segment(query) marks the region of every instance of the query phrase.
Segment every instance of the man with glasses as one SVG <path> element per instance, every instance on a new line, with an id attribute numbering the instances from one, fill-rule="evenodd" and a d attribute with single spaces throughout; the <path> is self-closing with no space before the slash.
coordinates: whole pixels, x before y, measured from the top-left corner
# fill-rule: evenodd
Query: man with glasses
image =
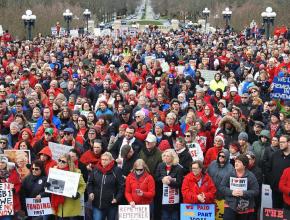
<path id="1" fill-rule="evenodd" d="M 44 137 L 43 137 L 35 143 L 34 147 L 33 148 L 35 154 L 37 154 L 46 146 L 48 146 L 48 143 L 51 142 L 56 142 L 53 137 L 53 132 L 54 132 L 52 128 L 46 128 L 44 133 Z"/>
<path id="2" fill-rule="evenodd" d="M 8 140 L 6 136 L 0 136 L 0 154 L 4 154 L 4 150 L 8 149 Z"/>
<path id="3" fill-rule="evenodd" d="M 272 194 L 273 208 L 283 208 L 283 197 L 278 187 L 278 184 L 280 180 L 281 176 L 283 172 L 286 168 L 290 167 L 290 136 L 286 135 L 282 135 L 279 139 L 280 150 L 279 150 L 274 153 L 269 165 L 270 166 L 270 170 L 268 178 L 270 181 L 270 185 L 272 189 L 273 193 Z"/>

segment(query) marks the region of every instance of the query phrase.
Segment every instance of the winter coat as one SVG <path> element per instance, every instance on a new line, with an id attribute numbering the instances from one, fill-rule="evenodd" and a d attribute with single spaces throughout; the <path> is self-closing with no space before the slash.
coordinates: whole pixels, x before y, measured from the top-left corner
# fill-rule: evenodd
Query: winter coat
<path id="1" fill-rule="evenodd" d="M 247 178 L 247 190 L 243 191 L 243 196 L 241 197 L 236 197 L 232 195 L 232 191 L 230 188 L 230 177 L 238 178 L 235 170 L 230 173 L 227 174 L 223 179 L 219 187 L 221 187 L 219 189 L 225 197 L 225 204 L 229 206 L 228 207 L 237 212 L 243 212 L 252 211 L 256 207 L 255 202 L 255 197 L 259 195 L 259 186 L 256 178 L 254 174 L 246 169 L 244 176 L 240 178 Z"/>
<path id="2" fill-rule="evenodd" d="M 136 160 L 140 158 L 138 158 L 138 153 L 134 151 L 133 156 L 132 154 L 131 158 L 124 158 L 123 161 L 122 169 L 122 173 L 124 176 L 128 176 L 130 173 Z"/>
<path id="3" fill-rule="evenodd" d="M 124 138 L 123 136 L 122 138 L 118 138 L 116 142 L 114 143 L 112 147 L 109 151 L 115 159 L 119 157 L 120 153 L 120 151 Z M 134 151 L 134 152 L 139 153 L 141 149 L 145 148 L 144 144 L 145 143 L 141 141 L 135 138 L 135 139 L 132 143 L 131 145 Z"/>
<path id="4" fill-rule="evenodd" d="M 264 181 L 267 185 L 268 183 L 269 185 L 270 179 L 266 178 L 269 177 L 270 167 L 270 163 L 273 155 L 278 149 L 279 151 L 279 145 L 278 147 L 274 147 L 270 146 L 271 147 L 266 148 L 263 156 L 262 167 L 262 172 L 265 177 Z"/>
<path id="5" fill-rule="evenodd" d="M 284 170 L 279 182 L 279 189 L 283 194 L 283 199 L 284 203 L 288 205 L 289 207 L 290 205 L 290 167 Z"/>
<path id="6" fill-rule="evenodd" d="M 222 147 L 218 147 L 214 146 L 210 148 L 206 153 L 204 161 L 204 166 L 207 168 L 211 163 L 212 162 L 215 160 L 216 160 L 217 157 L 219 152 L 224 148 Z"/>
<path id="7" fill-rule="evenodd" d="M 50 148 L 47 146 L 43 148 L 38 154 L 38 155 L 43 154 L 47 156 L 48 156 L 48 160 L 47 161 L 46 160 L 44 164 L 45 168 L 45 172 L 47 176 L 49 172 L 49 169 L 57 165 L 57 162 L 52 159 L 52 154 Z"/>
<path id="8" fill-rule="evenodd" d="M 157 148 L 156 147 L 149 152 L 145 146 L 140 152 L 139 154 L 139 158 L 144 160 L 144 161 L 147 165 L 149 169 L 150 173 L 150 174 L 154 174 L 156 171 L 157 167 L 160 162 L 162 162 L 161 155 L 161 151 Z"/>
<path id="9" fill-rule="evenodd" d="M 71 198 L 67 197 L 65 197 L 65 200 L 63 205 L 61 204 L 59 205 L 57 215 L 59 217 L 71 217 L 80 216 L 81 214 L 81 207 L 80 198 L 79 198 L 75 200 Z M 86 184 L 84 180 L 82 175 L 80 175 L 80 177 L 77 191 L 80 195 L 84 194 L 86 188 Z M 75 172 L 80 173 L 82 172 L 78 169 L 77 168 Z"/>
<path id="10" fill-rule="evenodd" d="M 216 188 L 213 181 L 209 175 L 207 174 L 202 174 L 201 183 L 200 187 L 198 183 L 196 180 L 196 178 L 192 172 L 188 174 L 187 174 L 184 179 L 182 185 L 182 189 L 183 203 L 195 204 L 199 204 L 200 202 L 197 197 L 199 193 L 204 193 L 205 195 L 205 204 L 210 204 L 214 203 L 215 198 Z"/>
<path id="11" fill-rule="evenodd" d="M 53 123 L 58 130 L 60 127 L 61 122 L 59 118 L 53 115 L 51 118 L 52 123 Z M 34 131 L 34 133 L 36 133 L 38 129 L 43 123 L 43 117 L 40 117 L 37 121 Z"/>
<path id="12" fill-rule="evenodd" d="M 191 165 L 191 164 L 193 160 L 187 148 L 185 148 L 185 150 L 180 153 L 177 153 L 177 154 L 179 158 L 179 163 L 181 166 L 183 170 L 183 174 L 185 175 L 190 171 Z"/>
<path id="13" fill-rule="evenodd" d="M 87 186 L 87 191 L 89 196 L 92 192 L 94 195 L 94 199 L 92 202 L 93 207 L 100 209 L 105 209 L 113 206 L 115 205 L 111 203 L 113 199 L 116 199 L 118 203 L 121 199 L 123 195 L 124 191 L 124 178 L 122 177 L 122 173 L 119 167 L 114 166 L 114 167 L 105 174 L 104 174 L 97 168 L 92 171 L 89 175 Z"/>
<path id="14" fill-rule="evenodd" d="M 219 192 L 219 187 L 224 177 L 229 173 L 235 170 L 234 169 L 234 168 L 230 162 L 230 158 L 229 160 L 230 155 L 228 150 L 224 149 L 218 153 L 218 154 L 222 152 L 225 154 L 225 163 L 222 167 L 221 165 L 218 157 L 216 160 L 212 161 L 208 168 L 208 173 L 209 175 L 212 179 L 217 189 L 217 193 L 216 198 L 219 200 L 224 199 L 224 197 L 220 191 Z"/>
<path id="15" fill-rule="evenodd" d="M 151 204 L 155 195 L 155 183 L 154 179 L 149 173 L 145 172 L 140 176 L 142 177 L 137 178 L 135 173 L 131 172 L 127 177 L 126 179 L 125 192 L 125 196 L 127 200 L 129 203 L 133 201 L 137 204 L 140 205 Z M 138 196 L 136 192 L 137 188 L 143 191 L 143 196 Z"/>
<path id="16" fill-rule="evenodd" d="M 229 148 L 230 143 L 232 143 L 236 141 L 238 141 L 238 136 L 241 131 L 241 125 L 236 119 L 231 116 L 224 116 L 219 123 L 219 129 L 216 134 L 223 133 L 224 137 L 225 143 L 224 147 L 227 149 Z M 231 123 L 233 126 L 234 127 L 230 130 L 226 129 L 225 126 L 226 123 Z"/>
<path id="17" fill-rule="evenodd" d="M 262 130 L 260 134 L 260 136 L 266 136 L 268 139 L 268 141 L 264 143 L 261 142 L 261 138 L 259 136 L 259 140 L 254 142 L 252 146 L 253 150 L 254 155 L 255 153 L 256 159 L 256 163 L 258 167 L 262 168 L 262 162 L 264 155 L 265 149 L 269 147 L 270 147 L 270 132 L 267 130 Z"/>

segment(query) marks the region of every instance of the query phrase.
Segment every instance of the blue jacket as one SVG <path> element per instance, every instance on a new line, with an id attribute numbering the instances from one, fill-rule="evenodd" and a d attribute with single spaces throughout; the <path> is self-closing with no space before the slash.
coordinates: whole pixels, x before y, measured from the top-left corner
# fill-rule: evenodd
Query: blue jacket
<path id="1" fill-rule="evenodd" d="M 56 127 L 58 129 L 60 128 L 61 122 L 59 118 L 55 116 L 52 117 L 52 122 Z M 43 117 L 40 117 L 37 121 L 36 126 L 34 132 L 35 133 L 36 133 L 38 129 L 43 123 Z"/>

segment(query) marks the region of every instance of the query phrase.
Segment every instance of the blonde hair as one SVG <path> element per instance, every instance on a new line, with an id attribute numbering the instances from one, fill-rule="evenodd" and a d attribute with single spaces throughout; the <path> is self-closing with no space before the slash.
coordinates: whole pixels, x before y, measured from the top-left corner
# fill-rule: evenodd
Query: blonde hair
<path id="1" fill-rule="evenodd" d="M 172 149 L 169 149 L 165 150 L 162 154 L 162 160 L 164 163 L 164 158 L 165 154 L 169 154 L 172 158 L 173 159 L 172 163 L 173 165 L 177 165 L 179 162 L 179 158 L 176 152 Z"/>
<path id="2" fill-rule="evenodd" d="M 136 169 L 136 167 L 141 165 L 141 167 L 142 165 L 144 169 L 149 173 L 150 173 L 149 169 L 147 165 L 143 159 L 137 159 L 134 163 L 133 167 L 131 171 L 132 172 L 134 172 Z"/>
<path id="3" fill-rule="evenodd" d="M 69 154 L 65 154 L 59 157 L 61 160 L 61 158 L 65 158 L 67 160 L 68 168 L 69 166 L 69 171 L 74 172 L 76 171 L 76 168 L 74 163 L 70 155 Z"/>
<path id="4" fill-rule="evenodd" d="M 114 160 L 114 159 L 111 153 L 110 152 L 106 152 L 102 154 L 101 157 L 105 156 L 109 158 L 110 161 Z"/>

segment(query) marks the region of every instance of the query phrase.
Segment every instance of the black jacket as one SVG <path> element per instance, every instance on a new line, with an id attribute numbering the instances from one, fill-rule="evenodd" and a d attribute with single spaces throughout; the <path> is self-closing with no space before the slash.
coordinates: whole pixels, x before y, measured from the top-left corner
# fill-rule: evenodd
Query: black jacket
<path id="1" fill-rule="evenodd" d="M 120 149 L 122 145 L 124 137 L 122 138 L 118 138 L 116 142 L 113 145 L 109 152 L 112 154 L 115 159 L 118 158 L 120 151 Z M 145 147 L 143 143 L 143 142 L 139 141 L 141 140 L 136 139 L 135 140 L 132 144 L 133 145 L 131 145 L 134 151 L 134 152 L 139 153 L 142 148 Z"/>
<path id="2" fill-rule="evenodd" d="M 125 159 L 123 160 L 122 173 L 125 176 L 127 176 L 131 171 L 136 160 L 139 159 L 138 155 L 139 153 L 134 151 L 134 153 L 131 158 L 127 159 Z"/>
<path id="3" fill-rule="evenodd" d="M 187 148 L 184 151 L 178 154 L 179 159 L 179 163 L 181 166 L 183 170 L 183 175 L 185 175 L 189 173 L 191 166 L 192 161 L 193 161 L 191 156 Z"/>
<path id="4" fill-rule="evenodd" d="M 278 151 L 278 147 L 276 148 L 275 148 L 271 146 L 266 148 L 265 147 L 265 151 L 262 160 L 262 170 L 264 177 L 264 182 L 267 184 L 269 184 L 271 179 L 270 175 L 269 175 L 271 167 L 271 162 L 273 154 L 277 151 Z M 270 176 L 270 180 L 269 178 Z"/>
<path id="5" fill-rule="evenodd" d="M 113 204 L 111 203 L 113 199 L 116 199 L 118 203 L 119 202 L 120 202 L 123 196 L 124 192 L 124 179 L 122 176 L 122 172 L 120 168 L 115 166 L 109 171 L 105 174 L 104 174 L 98 169 L 97 168 L 92 171 L 89 175 L 87 187 L 88 196 L 91 193 L 95 194 L 94 195 L 94 199 L 92 203 L 93 206 L 100 209 L 104 209 L 112 207 L 113 205 L 117 205 L 118 204 Z"/>
<path id="6" fill-rule="evenodd" d="M 92 85 L 87 85 L 86 88 L 86 97 L 90 99 L 92 105 L 94 106 L 96 102 L 98 97 L 96 97 L 96 92 L 94 88 L 95 87 L 90 86 Z M 81 86 L 80 84 L 76 87 L 75 92 L 76 90 L 76 95 L 79 96 L 80 96 Z"/>

